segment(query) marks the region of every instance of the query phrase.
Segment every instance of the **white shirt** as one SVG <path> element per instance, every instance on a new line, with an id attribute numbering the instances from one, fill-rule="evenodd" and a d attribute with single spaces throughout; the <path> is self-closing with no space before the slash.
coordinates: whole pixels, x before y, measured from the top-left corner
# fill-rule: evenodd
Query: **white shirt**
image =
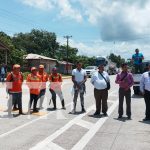
<path id="1" fill-rule="evenodd" d="M 85 70 L 81 68 L 80 72 L 78 69 L 73 69 L 72 73 L 72 77 L 73 75 L 75 77 L 75 81 L 78 82 L 82 82 L 83 81 L 85 76 L 87 76 L 86 71 Z"/>
<path id="2" fill-rule="evenodd" d="M 143 74 L 140 81 L 140 91 L 143 92 L 145 91 L 143 90 L 147 90 L 150 91 L 150 79 L 149 72 L 147 72 L 143 73 Z"/>
<path id="3" fill-rule="evenodd" d="M 95 86 L 93 87 L 99 90 L 106 89 L 107 88 L 107 84 L 103 77 L 101 76 L 99 72 L 96 72 L 96 74 L 95 72 L 91 78 L 91 83 Z M 110 82 L 110 80 L 107 72 L 103 71 L 102 75 L 104 76 L 106 80 Z"/>

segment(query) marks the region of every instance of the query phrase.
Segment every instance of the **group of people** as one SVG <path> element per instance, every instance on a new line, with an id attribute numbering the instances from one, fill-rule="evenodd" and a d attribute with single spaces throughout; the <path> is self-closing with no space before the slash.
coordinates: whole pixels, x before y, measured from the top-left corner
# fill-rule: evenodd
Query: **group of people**
<path id="1" fill-rule="evenodd" d="M 56 93 L 59 96 L 62 104 L 62 109 L 65 109 L 65 104 L 62 92 L 61 90 L 62 78 L 61 74 L 57 73 L 57 69 L 55 66 L 52 70 L 52 72 L 49 76 L 44 70 L 44 65 L 39 65 L 39 68 L 33 67 L 31 69 L 31 73 L 27 75 L 26 82 L 26 83 L 29 88 L 30 93 L 29 112 L 31 111 L 32 105 L 33 103 L 33 111 L 31 112 L 36 113 L 40 111 L 38 110 L 43 108 L 43 102 L 45 97 L 46 89 L 46 84 L 48 80 L 50 83 L 50 87 L 49 89 L 52 95 L 52 100 L 54 105 L 54 109 L 56 109 Z M 24 79 L 22 72 L 19 70 L 21 69 L 20 65 L 16 64 L 13 67 L 13 68 L 12 72 L 8 73 L 6 80 L 6 84 L 8 95 L 9 93 L 8 108 L 8 115 L 12 115 L 12 109 L 15 110 L 19 110 L 19 114 L 22 115 L 20 114 L 24 115 L 23 111 L 22 110 L 22 86 Z M 39 108 L 37 108 L 37 104 L 38 100 L 40 101 L 39 104 Z"/>
<path id="2" fill-rule="evenodd" d="M 58 95 L 61 101 L 62 109 L 66 109 L 65 107 L 65 103 L 61 87 L 62 85 L 62 75 L 58 72 L 56 67 L 52 68 L 52 72 L 49 76 L 44 70 L 44 65 L 39 65 L 39 68 L 33 67 L 31 69 L 31 73 L 27 76 L 26 83 L 30 90 L 30 95 L 29 112 L 32 107 L 33 102 L 33 112 L 37 112 L 43 108 L 43 103 L 46 91 L 46 84 L 48 80 L 50 82 L 50 86 L 49 91 L 51 92 L 54 109 L 55 110 L 57 109 L 56 102 L 56 95 Z M 108 116 L 107 112 L 108 108 L 107 100 L 108 98 L 108 90 L 111 88 L 110 83 L 110 79 L 108 73 L 104 71 L 104 64 L 100 64 L 97 71 L 92 75 L 91 79 L 91 83 L 94 87 L 94 95 L 96 103 L 96 110 L 94 116 L 98 115 L 102 112 L 104 116 Z M 12 72 L 8 73 L 6 80 L 7 86 L 7 90 L 9 94 L 8 107 L 8 114 L 11 116 L 12 106 L 14 110 L 18 109 L 20 114 L 24 114 L 22 111 L 22 86 L 24 79 L 23 75 L 20 71 L 20 65 L 14 64 Z M 125 63 L 121 65 L 122 71 L 117 74 L 115 82 L 117 84 L 119 84 L 119 94 L 118 119 L 122 118 L 123 114 L 123 108 L 124 96 L 126 99 L 126 114 L 128 119 L 131 119 L 131 88 L 134 83 L 132 74 L 128 70 L 128 65 Z M 72 114 L 76 113 L 76 108 L 78 96 L 80 94 L 81 110 L 82 113 L 86 112 L 84 104 L 84 94 L 86 91 L 86 87 L 85 83 L 87 80 L 87 76 L 86 72 L 82 67 L 82 63 L 78 62 L 76 68 L 72 72 L 73 91 L 74 95 L 73 100 L 73 107 L 71 111 Z M 150 120 L 150 63 L 148 66 L 148 71 L 143 74 L 141 80 L 140 84 L 140 88 L 141 92 L 144 96 L 146 107 L 146 116 L 144 120 Z M 136 54 L 133 55 L 132 59 L 134 63 L 136 72 L 141 71 L 141 63 L 144 58 L 142 54 L 139 54 L 139 49 L 135 49 Z M 39 110 L 37 107 L 37 103 L 39 99 Z"/>

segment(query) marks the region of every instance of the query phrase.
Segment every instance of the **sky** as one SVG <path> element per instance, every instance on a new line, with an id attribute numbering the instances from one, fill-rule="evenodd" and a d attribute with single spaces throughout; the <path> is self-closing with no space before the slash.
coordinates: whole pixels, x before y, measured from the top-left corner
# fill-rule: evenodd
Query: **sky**
<path id="1" fill-rule="evenodd" d="M 79 49 L 79 55 L 94 56 L 107 56 L 111 53 L 114 53 L 126 59 L 131 57 L 137 47 L 141 51 L 147 60 L 150 58 L 150 16 L 150 0 L 1 0 L 0 9 L 0 31 L 3 31 L 11 36 L 17 33 L 22 32 L 30 32 L 33 28 L 42 30 L 46 30 L 50 32 L 55 32 L 57 36 L 57 41 L 61 44 L 66 44 L 66 40 L 64 36 L 68 35 L 72 36 L 69 41 L 70 46 L 75 47 Z"/>

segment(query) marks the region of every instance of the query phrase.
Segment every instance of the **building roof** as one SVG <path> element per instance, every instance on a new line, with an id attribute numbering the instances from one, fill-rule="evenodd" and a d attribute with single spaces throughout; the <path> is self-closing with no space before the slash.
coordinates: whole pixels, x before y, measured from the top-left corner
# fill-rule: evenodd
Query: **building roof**
<path id="1" fill-rule="evenodd" d="M 58 61 L 59 64 L 63 64 L 66 65 L 68 63 L 65 61 Z M 69 65 L 75 65 L 72 63 L 68 62 Z"/>
<path id="2" fill-rule="evenodd" d="M 55 59 L 43 56 L 42 55 L 34 54 L 31 53 L 31 54 L 26 55 L 25 58 L 27 60 L 33 60 L 37 59 L 35 60 L 41 59 L 50 60 L 57 61 L 57 59 Z"/>

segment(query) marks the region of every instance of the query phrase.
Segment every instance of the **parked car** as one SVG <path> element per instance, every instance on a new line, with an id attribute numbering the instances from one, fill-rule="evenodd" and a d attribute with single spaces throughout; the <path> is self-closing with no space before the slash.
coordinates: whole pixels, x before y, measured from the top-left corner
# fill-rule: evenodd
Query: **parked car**
<path id="1" fill-rule="evenodd" d="M 85 69 L 86 72 L 88 77 L 91 77 L 93 73 L 95 73 L 97 70 L 97 66 L 87 66 Z"/>
<path id="2" fill-rule="evenodd" d="M 134 67 L 132 71 L 133 75 L 134 83 L 133 87 L 134 93 L 135 95 L 139 95 L 140 93 L 140 82 L 142 75 L 141 73 L 135 74 L 134 71 Z M 147 70 L 145 70 L 148 63 L 150 63 L 150 60 L 144 60 L 144 62 L 142 64 L 143 68 L 142 66 L 143 70 L 143 74 L 145 71 Z"/>

